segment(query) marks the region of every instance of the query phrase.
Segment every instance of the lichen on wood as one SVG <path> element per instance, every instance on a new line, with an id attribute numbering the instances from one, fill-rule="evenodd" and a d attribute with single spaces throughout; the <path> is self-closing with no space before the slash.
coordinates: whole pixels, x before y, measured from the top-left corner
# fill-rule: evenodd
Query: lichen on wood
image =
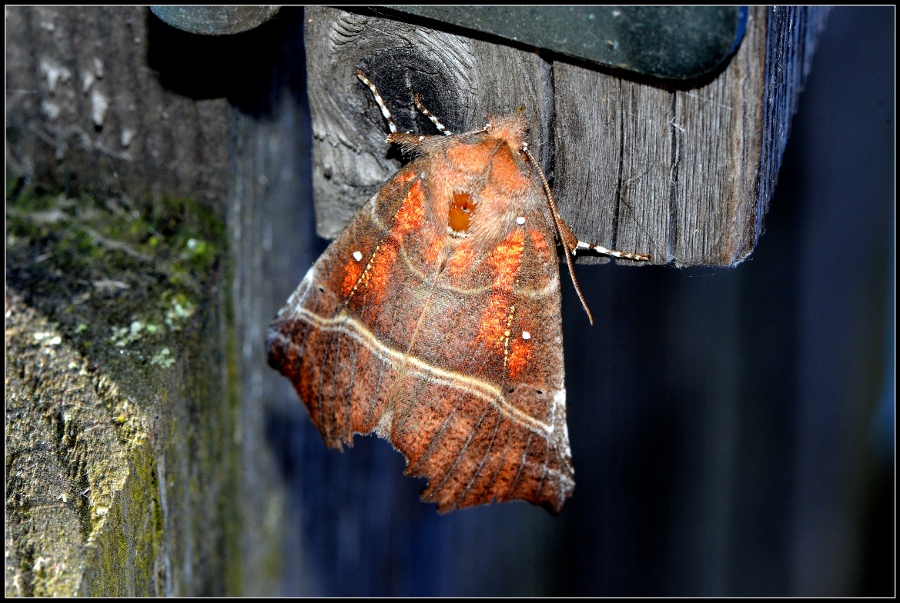
<path id="1" fill-rule="evenodd" d="M 171 199 L 135 205 L 127 199 L 47 191 L 10 177 L 7 192 L 6 396 L 7 508 L 6 595 L 106 595 L 223 594 L 225 570 L 234 539 L 236 466 L 228 452 L 234 428 L 227 387 L 223 332 L 223 229 L 218 219 L 193 200 Z M 196 575 L 178 575 L 184 567 L 194 567 Z"/>

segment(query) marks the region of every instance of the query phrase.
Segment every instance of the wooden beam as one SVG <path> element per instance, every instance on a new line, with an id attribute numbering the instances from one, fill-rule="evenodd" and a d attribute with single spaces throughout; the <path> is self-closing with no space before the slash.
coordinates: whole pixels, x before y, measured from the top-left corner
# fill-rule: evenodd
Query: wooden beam
<path id="1" fill-rule="evenodd" d="M 825 12 L 808 8 L 750 8 L 746 34 L 736 53 L 722 69 L 701 81 L 674 84 L 545 56 L 510 45 L 483 41 L 384 17 L 314 6 L 305 13 L 308 81 L 314 136 L 313 176 L 318 233 L 332 239 L 355 212 L 401 164 L 399 154 L 384 143 L 385 124 L 364 87 L 355 78 L 356 69 L 363 69 L 379 88 L 402 129 L 434 134 L 433 127 L 413 107 L 414 92 L 454 132 L 482 127 L 486 114 L 511 112 L 524 103 L 531 122 L 530 143 L 551 180 L 562 214 L 581 239 L 627 251 L 650 253 L 657 264 L 733 266 L 749 256 L 760 236 L 796 101 Z M 606 260 L 589 256 L 580 260 L 588 263 Z"/>

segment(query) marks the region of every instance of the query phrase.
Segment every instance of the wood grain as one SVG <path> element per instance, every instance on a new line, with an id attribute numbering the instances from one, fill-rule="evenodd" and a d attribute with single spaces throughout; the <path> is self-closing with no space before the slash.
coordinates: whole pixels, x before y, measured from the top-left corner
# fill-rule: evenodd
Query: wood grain
<path id="1" fill-rule="evenodd" d="M 562 213 L 581 239 L 627 251 L 652 254 L 655 264 L 733 266 L 749 256 L 760 236 L 790 121 L 824 11 L 751 7 L 745 37 L 734 56 L 720 71 L 702 81 L 673 84 L 545 56 L 510 45 L 466 37 L 368 13 L 309 7 L 305 31 L 314 140 L 314 183 L 318 234 L 332 239 L 364 201 L 401 165 L 399 154 L 384 144 L 385 121 L 353 75 L 362 68 L 378 86 L 401 129 L 432 133 L 426 119 L 416 115 L 412 99 L 415 92 L 455 132 L 481 127 L 484 114 L 510 111 L 524 103 L 531 123 L 531 143 L 551 180 Z M 584 263 L 607 261 L 599 257 L 582 257 Z"/>
<path id="2" fill-rule="evenodd" d="M 225 67 L 222 49 L 228 40 L 213 40 L 215 48 L 205 52 L 200 38 L 168 27 L 144 8 L 96 7 L 88 10 L 73 6 L 9 11 L 7 23 L 10 34 L 7 46 L 7 164 L 13 176 L 22 176 L 54 186 L 128 198 L 138 205 L 164 196 L 197 198 L 224 215 L 227 181 L 221 177 L 228 169 L 226 117 L 227 107 L 224 92 L 216 77 Z M 180 79 L 171 77 L 175 64 L 190 75 Z M 219 90 L 190 97 L 208 83 Z"/>

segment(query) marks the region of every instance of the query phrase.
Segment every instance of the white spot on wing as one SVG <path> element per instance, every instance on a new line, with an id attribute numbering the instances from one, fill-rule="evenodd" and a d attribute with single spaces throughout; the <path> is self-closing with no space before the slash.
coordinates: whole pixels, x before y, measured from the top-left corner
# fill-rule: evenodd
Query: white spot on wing
<path id="1" fill-rule="evenodd" d="M 353 258 L 358 262 L 360 262 L 361 261 L 363 256 L 361 252 L 357 250 L 352 253 Z"/>
<path id="2" fill-rule="evenodd" d="M 516 223 L 519 225 L 523 225 L 525 222 L 525 218 L 522 216 L 520 216 L 516 218 Z"/>
<path id="3" fill-rule="evenodd" d="M 554 418 L 559 417 L 561 420 L 557 422 L 562 426 L 562 442 L 565 446 L 564 455 L 567 458 L 571 458 L 571 450 L 569 442 L 569 437 L 567 424 L 564 418 L 566 394 L 566 390 L 563 389 L 556 392 L 553 402 L 554 406 L 552 414 Z M 556 419 L 553 424 L 557 424 Z"/>
<path id="4" fill-rule="evenodd" d="M 566 389 L 558 390 L 554 396 L 554 405 L 558 407 L 559 406 L 564 406 L 566 399 Z"/>
<path id="5" fill-rule="evenodd" d="M 522 333 L 522 337 L 524 340 L 528 340 L 532 337 L 531 336 L 530 332 L 527 331 L 523 331 Z"/>

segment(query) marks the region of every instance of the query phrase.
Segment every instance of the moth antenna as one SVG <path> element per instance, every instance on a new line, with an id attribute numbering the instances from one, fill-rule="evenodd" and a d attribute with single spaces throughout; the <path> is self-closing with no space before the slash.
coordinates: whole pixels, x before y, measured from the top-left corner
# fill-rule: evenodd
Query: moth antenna
<path id="1" fill-rule="evenodd" d="M 375 100 L 388 124 L 391 133 L 397 133 L 397 128 L 390 112 L 381 96 L 377 90 L 376 86 L 363 74 L 361 70 L 358 70 L 357 75 L 359 80 L 361 81 L 369 88 L 373 95 Z"/>
<path id="2" fill-rule="evenodd" d="M 414 94 L 415 105 L 421 113 L 427 117 L 442 134 L 449 136 L 453 133 L 447 129 L 421 102 L 418 94 Z"/>
<path id="3" fill-rule="evenodd" d="M 575 252 L 578 243 L 577 239 L 565 223 L 560 215 L 548 183 L 539 165 L 529 151 L 527 143 L 523 143 L 522 151 L 533 166 L 545 191 L 557 231 L 564 248 L 567 264 L 574 287 L 592 326 L 593 317 L 576 278 L 571 257 Z"/>
<path id="4" fill-rule="evenodd" d="M 585 310 L 588 315 L 589 321 L 593 324 L 592 315 L 575 276 L 573 265 L 570 255 L 575 256 L 578 250 L 591 250 L 611 257 L 639 261 L 650 261 L 650 255 L 613 250 L 599 245 L 593 245 L 579 240 L 561 217 L 547 181 L 542 170 L 528 149 L 527 143 L 523 143 L 522 151 L 533 165 L 545 191 L 557 231 L 564 248 L 567 263 L 574 287 Z"/>

